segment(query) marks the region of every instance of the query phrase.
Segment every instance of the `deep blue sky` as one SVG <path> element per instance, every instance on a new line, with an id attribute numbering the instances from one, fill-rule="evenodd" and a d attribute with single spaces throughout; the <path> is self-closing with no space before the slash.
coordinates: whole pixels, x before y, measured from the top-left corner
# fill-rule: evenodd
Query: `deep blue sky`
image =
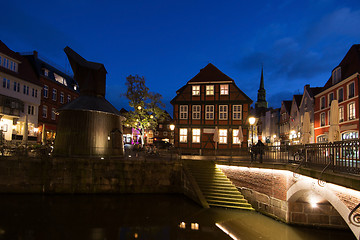
<path id="1" fill-rule="evenodd" d="M 124 85 L 126 76 L 137 74 L 144 76 L 150 90 L 162 94 L 167 111 L 172 112 L 170 101 L 176 94 L 176 90 L 180 88 L 210 62 L 234 80 L 239 87 L 255 102 L 259 85 L 262 63 L 264 67 L 265 86 L 270 107 L 281 107 L 281 100 L 291 100 L 293 94 L 302 94 L 304 85 L 309 84 L 313 87 L 323 86 L 331 74 L 332 69 L 337 66 L 352 44 L 360 43 L 360 0 L 333 0 L 239 1 L 201 1 L 191 0 L 173 1 L 169 0 L 135 1 L 100 1 L 86 0 L 30 1 L 19 0 L 1 2 L 0 39 L 14 51 L 23 52 L 37 50 L 40 55 L 69 70 L 71 70 L 63 48 L 68 45 L 89 61 L 99 62 L 104 64 L 108 72 L 106 97 L 116 108 L 127 107 L 127 100 L 119 95 L 126 90 Z"/>

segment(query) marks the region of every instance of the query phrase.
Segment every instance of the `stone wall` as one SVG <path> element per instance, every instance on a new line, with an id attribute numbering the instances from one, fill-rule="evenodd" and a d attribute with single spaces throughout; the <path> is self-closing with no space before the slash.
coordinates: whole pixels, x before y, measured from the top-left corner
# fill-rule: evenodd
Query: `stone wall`
<path id="1" fill-rule="evenodd" d="M 239 167 L 219 165 L 220 168 L 239 190 L 254 208 L 256 210 L 264 214 L 287 223 L 301 225 L 321 227 L 340 228 L 346 228 L 348 227 L 345 221 L 330 203 L 326 201 L 318 204 L 316 208 L 312 207 L 309 203 L 305 202 L 300 198 L 294 202 L 287 202 L 287 191 L 296 180 L 293 176 L 293 173 L 289 171 L 281 171 L 270 169 L 264 169 L 245 167 Z"/>
<path id="2" fill-rule="evenodd" d="M 71 158 L 35 159 L 18 159 L 2 158 L 0 162 L 0 192 L 3 193 L 182 193 L 183 184 L 181 175 L 182 169 L 182 165 L 179 161 L 163 159 L 133 160 L 128 160 L 121 158 L 113 159 L 87 158 Z"/>

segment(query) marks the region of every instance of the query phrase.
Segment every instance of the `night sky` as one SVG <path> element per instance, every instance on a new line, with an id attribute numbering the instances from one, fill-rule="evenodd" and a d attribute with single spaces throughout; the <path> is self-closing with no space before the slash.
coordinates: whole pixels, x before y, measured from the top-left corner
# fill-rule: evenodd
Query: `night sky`
<path id="1" fill-rule="evenodd" d="M 124 107 L 130 110 L 126 99 L 120 95 L 126 91 L 124 84 L 126 76 L 138 74 L 145 77 L 150 91 L 161 93 L 167 111 L 173 113 L 170 101 L 176 94 L 176 90 L 183 86 L 204 67 L 210 62 L 235 81 L 242 91 L 255 102 L 259 86 L 262 63 L 264 67 L 265 87 L 270 108 L 281 107 L 281 100 L 291 100 L 293 94 L 302 94 L 304 85 L 309 84 L 313 87 L 322 87 L 329 78 L 334 67 L 338 65 L 352 44 L 360 43 L 360 0 L 334 0 L 238 1 L 186 1 L 157 0 L 147 1 L 94 1 L 90 0 L 30 1 L 18 1 L 2 1 L 0 15 L 0 39 L 12 50 L 22 52 L 38 51 L 40 56 L 47 59 L 66 70 L 71 71 L 67 58 L 63 50 L 68 45 L 86 59 L 91 61 L 103 63 L 108 71 L 106 98 L 118 109 Z"/>

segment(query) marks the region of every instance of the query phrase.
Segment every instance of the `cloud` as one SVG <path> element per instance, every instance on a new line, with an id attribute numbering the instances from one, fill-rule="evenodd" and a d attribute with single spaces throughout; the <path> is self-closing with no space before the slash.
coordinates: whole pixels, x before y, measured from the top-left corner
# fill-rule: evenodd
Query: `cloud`
<path id="1" fill-rule="evenodd" d="M 356 37 L 360 36 L 358 29 L 360 25 L 360 10 L 353 10 L 349 8 L 345 7 L 345 8 L 338 9 L 324 16 L 320 19 L 318 23 L 309 28 L 310 29 L 306 33 L 311 41 L 316 42 L 322 41 L 324 39 L 330 37 L 347 35 L 346 36 Z"/>

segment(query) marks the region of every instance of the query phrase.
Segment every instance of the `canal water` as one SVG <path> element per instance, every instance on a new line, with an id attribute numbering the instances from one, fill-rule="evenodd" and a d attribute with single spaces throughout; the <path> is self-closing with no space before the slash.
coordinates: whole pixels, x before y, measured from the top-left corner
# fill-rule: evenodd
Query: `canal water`
<path id="1" fill-rule="evenodd" d="M 323 230 L 290 226 L 252 211 L 245 211 L 215 208 L 209 209 L 204 209 L 182 195 L 150 195 L 15 195 L 0 195 L 0 239 L 23 240 L 116 240 L 124 239 L 159 240 L 177 239 L 192 240 L 224 240 L 239 239 L 244 240 L 263 239 L 276 240 L 315 240 L 322 239 L 332 240 L 339 239 L 346 240 L 356 239 L 350 231 L 330 230 Z"/>

